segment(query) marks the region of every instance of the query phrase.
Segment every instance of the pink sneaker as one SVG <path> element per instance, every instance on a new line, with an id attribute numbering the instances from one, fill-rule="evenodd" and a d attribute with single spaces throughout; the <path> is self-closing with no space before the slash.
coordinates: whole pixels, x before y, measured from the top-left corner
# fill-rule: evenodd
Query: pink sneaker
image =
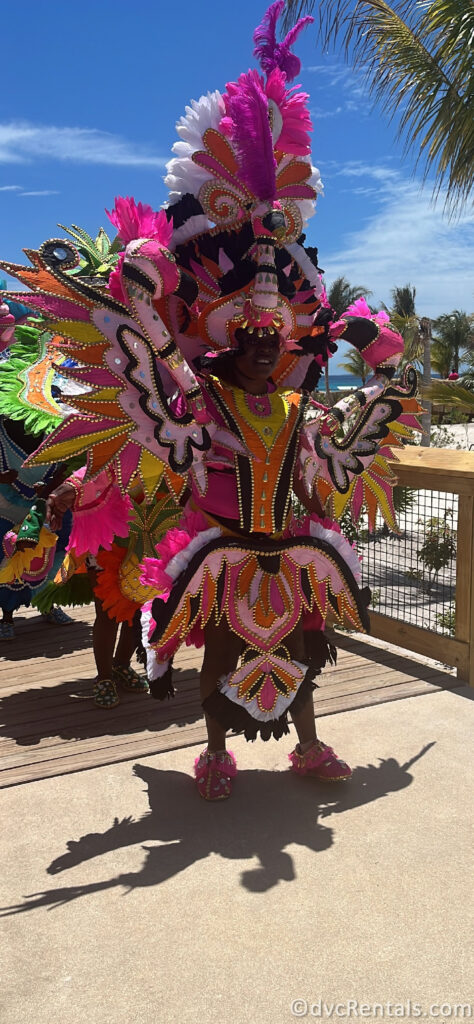
<path id="1" fill-rule="evenodd" d="M 350 767 L 343 761 L 336 756 L 332 748 L 316 740 L 308 750 L 302 754 L 299 743 L 289 757 L 291 764 L 290 770 L 300 775 L 308 775 L 324 781 L 342 781 L 348 779 L 352 774 Z"/>
<path id="2" fill-rule="evenodd" d="M 231 751 L 209 753 L 206 747 L 194 762 L 194 771 L 200 796 L 209 801 L 225 799 L 231 796 L 232 780 L 237 774 L 236 758 Z"/>

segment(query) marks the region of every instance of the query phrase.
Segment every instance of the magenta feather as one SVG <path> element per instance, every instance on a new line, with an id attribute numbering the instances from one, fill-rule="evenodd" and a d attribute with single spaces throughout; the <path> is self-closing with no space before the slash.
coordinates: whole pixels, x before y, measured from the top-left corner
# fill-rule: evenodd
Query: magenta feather
<path id="1" fill-rule="evenodd" d="M 264 91 L 262 81 L 256 70 L 240 76 L 237 83 L 230 83 L 227 87 L 227 93 L 224 97 L 232 140 L 239 164 L 240 178 L 252 193 L 260 200 L 271 200 L 275 199 L 276 183 L 275 173 L 276 165 L 273 150 L 273 145 L 268 113 L 268 101 Z"/>
<path id="2" fill-rule="evenodd" d="M 285 0 L 276 0 L 268 9 L 260 24 L 256 29 L 253 37 L 255 45 L 253 53 L 259 59 L 261 68 L 269 75 L 277 66 L 285 74 L 287 82 L 291 82 L 299 73 L 301 68 L 301 62 L 298 57 L 291 52 L 291 47 L 305 26 L 315 21 L 310 15 L 300 19 L 297 23 L 287 34 L 285 38 L 281 43 L 277 43 L 276 36 L 276 25 L 285 5 Z"/>
<path id="3" fill-rule="evenodd" d="M 276 26 L 279 18 L 285 6 L 285 0 L 276 0 L 267 10 L 260 24 L 254 31 L 253 38 L 255 45 L 253 53 L 259 59 L 262 70 L 268 73 L 275 67 L 274 56 L 277 44 L 276 39 Z"/>

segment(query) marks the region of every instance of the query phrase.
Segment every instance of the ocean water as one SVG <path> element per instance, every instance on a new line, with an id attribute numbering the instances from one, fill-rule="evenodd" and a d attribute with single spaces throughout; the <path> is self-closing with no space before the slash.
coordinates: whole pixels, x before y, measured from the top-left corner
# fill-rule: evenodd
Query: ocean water
<path id="1" fill-rule="evenodd" d="M 345 373 L 329 372 L 329 383 L 331 391 L 336 391 L 340 388 L 354 388 L 361 387 L 362 383 L 361 379 L 353 375 Z M 325 378 L 323 373 L 320 379 L 318 387 L 318 391 L 324 393 L 325 391 Z"/>

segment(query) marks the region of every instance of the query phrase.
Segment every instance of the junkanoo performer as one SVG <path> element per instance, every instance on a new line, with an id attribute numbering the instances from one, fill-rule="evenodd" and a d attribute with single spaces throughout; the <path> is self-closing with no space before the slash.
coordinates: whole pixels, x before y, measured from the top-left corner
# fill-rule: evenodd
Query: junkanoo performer
<path id="1" fill-rule="evenodd" d="M 53 367 L 54 358 L 51 337 L 41 320 L 29 317 L 27 308 L 17 303 L 5 303 L 0 309 L 0 513 L 0 607 L 2 614 L 0 625 L 0 640 L 14 640 L 13 613 L 22 606 L 28 606 L 41 592 L 47 579 L 62 559 L 67 541 L 70 521 L 65 520 L 58 536 L 43 528 L 44 499 L 48 493 L 67 473 L 65 466 L 53 465 L 45 469 L 24 466 L 25 459 L 37 447 L 39 440 L 59 423 L 64 413 L 55 396 L 61 376 Z M 61 608 L 51 604 L 43 618 L 52 624 L 63 625 L 71 621 Z M 56 348 L 55 355 L 60 363 L 65 359 Z"/>
<path id="2" fill-rule="evenodd" d="M 285 3 L 273 3 L 254 37 L 264 76 L 254 70 L 189 107 L 178 128 L 181 138 L 167 176 L 171 199 L 166 214 L 120 198 L 111 217 L 127 247 L 110 281 L 110 296 L 99 295 L 64 272 L 75 261 L 72 249 L 61 267 L 49 242 L 30 255 L 35 268 L 4 267 L 34 289 L 39 308 L 51 309 L 76 349 L 81 371 L 70 371 L 92 390 L 81 402 L 81 416 L 71 417 L 34 455 L 34 463 L 88 450 L 88 478 L 111 466 L 123 491 L 137 472 L 143 481 L 161 460 L 187 479 L 192 495 L 180 524 L 157 545 L 158 559 L 145 559 L 142 581 L 158 595 L 143 608 L 144 632 L 152 694 L 162 698 L 170 690 L 170 660 L 183 642 L 206 643 L 200 686 L 208 731 L 208 744 L 194 768 L 200 795 L 211 800 L 229 797 L 237 765 L 224 745 L 227 730 L 243 731 L 248 739 L 284 735 L 291 714 L 300 740 L 290 757 L 292 770 L 327 780 L 348 779 L 351 769 L 316 736 L 311 681 L 331 654 L 322 629 L 328 614 L 356 629 L 367 629 L 368 617 L 359 587 L 359 561 L 334 521 L 349 506 L 356 521 L 365 508 L 373 525 L 378 507 L 393 526 L 391 491 L 395 479 L 386 462 L 410 426 L 417 426 L 416 375 L 408 371 L 401 383 L 390 383 L 404 347 L 383 313 L 374 317 L 363 303 L 333 323 L 326 307 L 314 250 L 304 248 L 303 222 L 312 212 L 321 180 L 310 162 L 308 97 L 286 87 L 300 68 L 287 39 L 277 45 L 274 28 Z M 354 344 L 375 373 L 365 388 L 329 411 L 309 398 L 338 336 Z M 292 512 L 292 491 L 304 499 L 309 514 L 298 521 Z"/>
<path id="3" fill-rule="evenodd" d="M 139 619 L 141 606 L 154 592 L 140 582 L 140 561 L 146 553 L 153 552 L 160 537 L 178 521 L 180 509 L 176 499 L 163 480 L 152 504 L 146 501 L 144 491 L 139 482 L 132 484 L 127 495 L 122 495 L 111 469 L 105 470 L 92 482 L 84 481 L 85 467 L 72 474 L 50 493 L 47 502 L 47 520 L 54 530 L 60 529 L 65 512 L 73 511 L 73 523 L 66 556 L 55 578 L 47 590 L 48 607 L 54 600 L 67 605 L 75 593 L 74 583 L 82 582 L 86 573 L 95 610 L 92 641 L 97 674 L 93 684 L 93 700 L 97 707 L 109 710 L 120 704 L 120 689 L 139 695 L 148 693 L 149 687 L 146 678 L 131 666 L 132 657 L 140 643 Z M 183 489 L 183 480 L 168 473 L 179 494 Z"/>

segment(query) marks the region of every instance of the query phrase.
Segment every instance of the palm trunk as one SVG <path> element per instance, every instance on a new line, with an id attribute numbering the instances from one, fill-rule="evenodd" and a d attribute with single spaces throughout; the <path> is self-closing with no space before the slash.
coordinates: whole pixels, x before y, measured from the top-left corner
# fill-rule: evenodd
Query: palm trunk
<path id="1" fill-rule="evenodd" d="M 333 403 L 332 402 L 329 380 L 329 367 L 326 363 L 325 370 L 325 381 L 326 401 L 328 406 L 331 407 Z"/>
<path id="2" fill-rule="evenodd" d="M 426 395 L 426 393 L 431 384 L 431 320 L 428 318 L 421 318 L 419 327 L 420 335 L 423 345 L 423 390 Z M 422 430 L 421 445 L 426 447 L 430 447 L 431 420 L 432 402 L 423 397 L 422 404 L 424 411 L 421 417 L 421 426 Z"/>

